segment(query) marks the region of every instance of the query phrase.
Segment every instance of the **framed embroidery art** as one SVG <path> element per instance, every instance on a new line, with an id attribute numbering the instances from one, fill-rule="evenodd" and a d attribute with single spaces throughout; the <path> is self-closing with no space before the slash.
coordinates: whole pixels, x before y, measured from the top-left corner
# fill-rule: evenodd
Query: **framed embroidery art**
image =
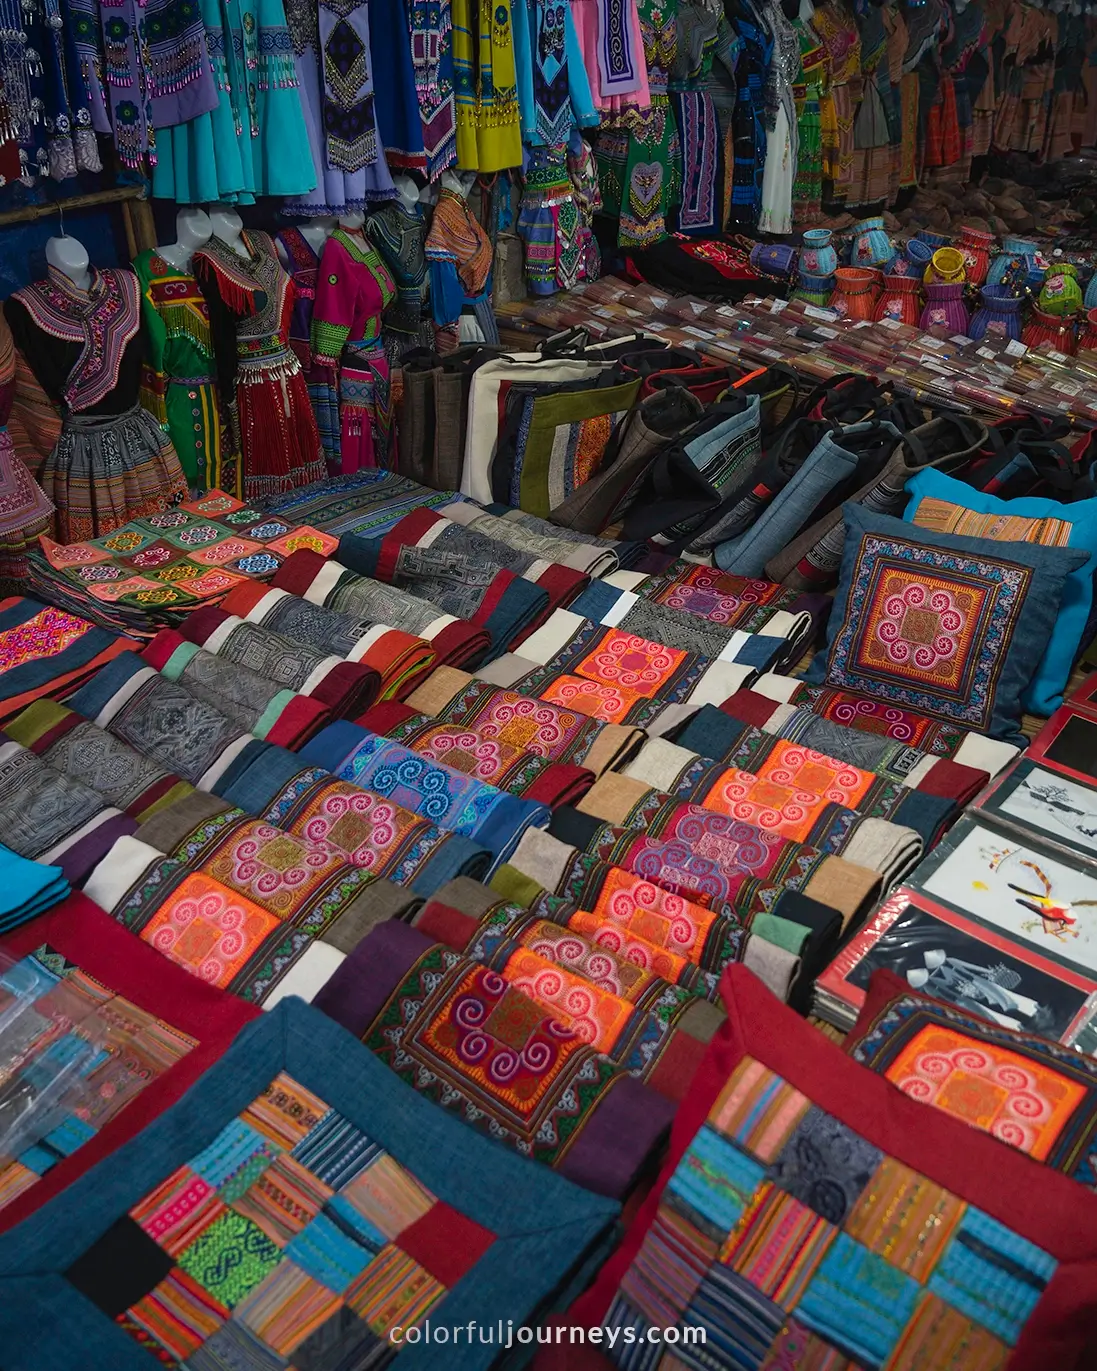
<path id="1" fill-rule="evenodd" d="M 1097 714 L 1064 705 L 1053 714 L 1046 725 L 1029 746 L 1025 757 L 1031 760 L 1038 760 L 1076 779 L 1097 785 Z"/>
<path id="2" fill-rule="evenodd" d="M 1097 979 L 1055 964 L 1024 945 L 983 927 L 915 891 L 900 886 L 861 931 L 839 953 L 815 983 L 815 1013 L 840 1027 L 850 1029 L 864 1005 L 873 972 L 886 968 L 916 990 L 1010 1028 L 1025 1029 L 1069 1045 L 1077 1045 L 1088 1032 L 1097 1010 Z"/>
<path id="3" fill-rule="evenodd" d="M 1031 761 L 1026 757 L 1000 776 L 969 809 L 971 813 L 1023 839 L 1035 839 L 1060 852 L 1066 861 L 1078 861 L 1097 869 L 1097 788 Z"/>
<path id="4" fill-rule="evenodd" d="M 965 818 L 953 828 L 947 838 L 922 861 L 907 883 L 942 904 L 1036 950 L 1046 958 L 1091 977 L 1097 973 L 1097 874 L 1055 858 L 1047 848 L 1003 834 L 972 818 Z"/>

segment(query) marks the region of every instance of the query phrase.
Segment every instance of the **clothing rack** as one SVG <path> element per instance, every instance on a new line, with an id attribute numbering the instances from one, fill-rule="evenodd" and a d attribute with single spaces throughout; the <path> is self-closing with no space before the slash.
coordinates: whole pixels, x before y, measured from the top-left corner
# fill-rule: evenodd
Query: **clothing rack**
<path id="1" fill-rule="evenodd" d="M 18 209 L 0 212 L 0 227 L 23 222 L 31 222 L 56 214 L 115 204 L 120 205 L 130 260 L 145 249 L 157 247 L 157 240 L 153 215 L 144 186 L 128 185 L 63 198 L 46 203 L 25 206 Z"/>

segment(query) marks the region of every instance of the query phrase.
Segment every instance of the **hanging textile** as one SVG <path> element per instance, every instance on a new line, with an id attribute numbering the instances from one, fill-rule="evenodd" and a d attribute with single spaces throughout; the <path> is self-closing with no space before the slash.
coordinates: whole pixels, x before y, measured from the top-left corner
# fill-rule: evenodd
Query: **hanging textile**
<path id="1" fill-rule="evenodd" d="M 457 161 L 460 168 L 490 172 L 522 165 L 522 154 L 515 66 L 511 26 L 511 0 L 452 0 L 453 53 L 457 124 Z"/>
<path id="2" fill-rule="evenodd" d="M 446 168 L 454 164 L 457 157 L 451 0 L 409 0 L 409 24 L 415 87 L 419 106 L 424 149 L 421 169 L 431 182 Z"/>
<path id="3" fill-rule="evenodd" d="M 317 183 L 282 0 L 201 0 L 201 21 L 208 36 L 217 98 L 208 113 L 197 113 L 171 129 L 160 129 L 153 179 L 153 195 L 187 204 L 214 202 L 249 204 L 261 195 L 296 197 L 312 190 Z"/>
<path id="4" fill-rule="evenodd" d="M 279 492 L 323 478 L 326 471 L 317 428 L 300 364 L 288 344 L 289 321 L 293 305 L 293 283 L 277 258 L 273 241 L 268 234 L 243 232 L 241 237 L 248 254 L 245 258 L 220 239 L 214 238 L 194 256 L 194 270 L 206 296 L 218 347 L 218 369 L 222 395 L 234 395 L 238 409 L 240 461 L 234 476 L 235 491 L 245 499 Z"/>
<path id="5" fill-rule="evenodd" d="M 490 241 L 468 206 L 467 200 L 450 188 L 442 187 L 426 240 L 425 255 L 430 268 L 430 287 L 438 351 L 452 351 L 459 341 L 477 341 L 498 342 L 498 331 L 490 300 L 493 255 Z"/>
<path id="6" fill-rule="evenodd" d="M 38 535 L 48 528 L 52 510 L 51 505 L 16 453 L 6 425 L 14 394 L 15 351 L 10 328 L 0 315 L 0 594 L 16 593 L 25 582 L 27 574 L 27 550 L 37 543 Z"/>
<path id="7" fill-rule="evenodd" d="M 365 225 L 366 234 L 380 255 L 394 283 L 395 299 L 385 312 L 383 323 L 385 349 L 390 365 L 397 365 L 404 353 L 417 346 L 433 347 L 434 336 L 429 317 L 429 294 L 425 255 L 426 225 L 422 206 L 417 203 L 409 210 L 400 200 L 394 200 L 371 214 Z"/>
<path id="8" fill-rule="evenodd" d="M 219 487 L 221 476 L 221 421 L 214 375 L 213 349 L 208 307 L 192 274 L 172 268 L 154 249 L 140 253 L 133 263 L 141 291 L 141 308 L 145 339 L 145 364 L 142 369 L 141 403 L 167 429 L 191 490 L 204 490 Z"/>

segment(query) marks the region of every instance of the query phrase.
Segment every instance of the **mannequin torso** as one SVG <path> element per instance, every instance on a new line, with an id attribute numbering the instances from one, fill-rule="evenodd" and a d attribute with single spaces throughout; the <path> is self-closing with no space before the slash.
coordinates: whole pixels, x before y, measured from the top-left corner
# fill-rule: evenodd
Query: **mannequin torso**
<path id="1" fill-rule="evenodd" d="M 240 215 L 231 206 L 220 204 L 210 206 L 209 217 L 212 229 L 212 235 L 223 242 L 240 256 L 246 257 L 250 255 L 242 237 L 243 224 Z"/>

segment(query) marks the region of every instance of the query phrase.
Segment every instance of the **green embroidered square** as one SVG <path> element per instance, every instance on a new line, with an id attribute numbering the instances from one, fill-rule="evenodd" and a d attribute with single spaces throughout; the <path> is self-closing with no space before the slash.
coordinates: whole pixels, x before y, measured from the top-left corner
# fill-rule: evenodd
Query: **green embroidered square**
<path id="1" fill-rule="evenodd" d="M 219 1218 L 178 1256 L 178 1265 L 227 1308 L 233 1308 L 270 1273 L 282 1258 L 282 1252 L 253 1222 L 230 1210 Z"/>

